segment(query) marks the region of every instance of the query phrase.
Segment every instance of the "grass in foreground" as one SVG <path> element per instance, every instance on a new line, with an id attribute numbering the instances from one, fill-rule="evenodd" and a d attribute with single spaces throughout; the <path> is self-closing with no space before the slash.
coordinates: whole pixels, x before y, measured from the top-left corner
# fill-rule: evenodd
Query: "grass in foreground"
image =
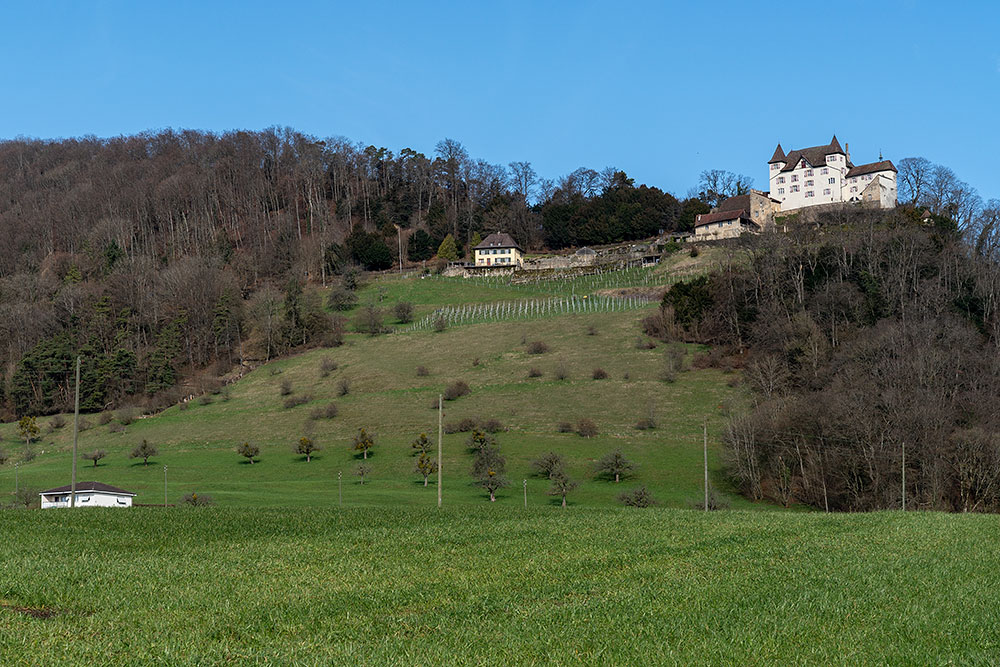
<path id="1" fill-rule="evenodd" d="M 545 508 L 515 512 L 481 507 L 443 510 L 159 510 L 6 511 L 0 514 L 6 539 L 0 543 L 0 664 L 189 664 L 259 662 L 282 664 L 558 664 L 993 663 L 1000 648 L 1000 559 L 990 537 L 997 529 L 997 517 L 924 514 L 821 515 L 762 512 L 703 513 L 677 510 L 598 510 Z"/>

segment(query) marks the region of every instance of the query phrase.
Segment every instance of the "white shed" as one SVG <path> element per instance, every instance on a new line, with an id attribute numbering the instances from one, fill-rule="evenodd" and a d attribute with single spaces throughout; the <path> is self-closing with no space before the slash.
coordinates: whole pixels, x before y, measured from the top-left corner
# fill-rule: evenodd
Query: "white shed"
<path id="1" fill-rule="evenodd" d="M 131 507 L 136 494 L 104 483 L 91 481 L 76 483 L 76 507 Z M 41 508 L 70 507 L 71 484 L 43 491 L 39 494 L 41 499 Z"/>

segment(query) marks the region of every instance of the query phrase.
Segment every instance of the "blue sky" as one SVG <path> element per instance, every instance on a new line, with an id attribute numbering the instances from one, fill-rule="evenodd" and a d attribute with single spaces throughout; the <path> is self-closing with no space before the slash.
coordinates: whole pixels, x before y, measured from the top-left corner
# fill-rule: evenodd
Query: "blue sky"
<path id="1" fill-rule="evenodd" d="M 397 150 L 406 146 L 428 154 L 444 136 L 460 140 L 473 156 L 500 163 L 527 159 L 542 176 L 555 177 L 581 167 L 618 166 L 639 181 L 684 195 L 703 169 L 720 168 L 747 174 L 766 189 L 766 162 L 778 140 L 787 149 L 826 143 L 835 132 L 856 163 L 918 155 L 949 166 L 987 198 L 1000 196 L 1000 39 L 1000 2 L 646 2 L 367 3 L 363 2 L 61 2 L 6 0 L 0 10 L 5 28 L 0 45 L 0 87 L 6 98 L 0 109 L 0 138 L 125 134 L 166 127 L 214 130 L 287 126 L 318 136 L 340 136 Z"/>

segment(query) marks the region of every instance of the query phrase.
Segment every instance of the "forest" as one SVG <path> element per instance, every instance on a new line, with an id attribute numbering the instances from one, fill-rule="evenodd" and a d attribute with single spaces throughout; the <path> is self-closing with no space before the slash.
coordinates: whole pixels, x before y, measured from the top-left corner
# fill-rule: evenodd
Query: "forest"
<path id="1" fill-rule="evenodd" d="M 284 127 L 259 131 L 210 132 L 169 130 L 103 139 L 89 137 L 48 141 L 17 139 L 0 142 L 0 396 L 3 415 L 44 414 L 69 408 L 73 359 L 82 354 L 82 408 L 93 411 L 169 392 L 185 369 L 217 366 L 221 376 L 247 351 L 263 360 L 301 345 L 338 342 L 344 323 L 313 298 L 308 284 L 327 284 L 356 269 L 381 270 L 396 264 L 401 244 L 405 263 L 429 261 L 449 234 L 462 255 L 475 237 L 501 229 L 513 235 L 527 250 L 626 241 L 691 225 L 694 211 L 708 210 L 700 201 L 681 202 L 654 187 L 638 186 L 621 170 L 581 168 L 555 181 L 538 177 L 528 161 L 499 165 L 472 158 L 459 142 L 445 138 L 430 157 L 407 148 L 396 153 L 339 137 L 320 139 Z"/>
<path id="2" fill-rule="evenodd" d="M 647 331 L 714 345 L 714 361 L 728 368 L 742 368 L 751 404 L 733 408 L 726 435 L 729 471 L 738 487 L 752 499 L 770 498 L 783 504 L 802 503 L 821 509 L 855 511 L 905 507 L 958 511 L 1000 511 L 1000 414 L 995 404 L 1000 391 L 1000 258 L 995 211 L 987 207 L 972 226 L 960 230 L 950 217 L 933 216 L 931 225 L 921 221 L 918 208 L 901 207 L 892 212 L 848 210 L 822 215 L 817 226 L 798 226 L 785 235 L 761 235 L 733 249 L 727 265 L 711 275 L 677 285 L 665 296 L 661 311 L 646 322 Z"/>

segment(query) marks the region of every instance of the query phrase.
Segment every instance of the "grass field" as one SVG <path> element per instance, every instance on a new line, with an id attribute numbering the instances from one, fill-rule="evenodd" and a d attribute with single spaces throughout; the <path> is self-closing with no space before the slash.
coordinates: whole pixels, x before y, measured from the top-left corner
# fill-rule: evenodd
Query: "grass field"
<path id="1" fill-rule="evenodd" d="M 850 515 L 607 509 L 517 510 L 485 506 L 440 511 L 413 509 L 162 509 L 0 512 L 5 538 L 0 545 L 0 664 L 580 664 L 995 664 L 1000 648 L 1000 558 L 991 539 L 998 527 L 995 516 L 885 513 Z"/>
<path id="2" fill-rule="evenodd" d="M 469 417 L 498 418 L 509 430 L 497 434 L 513 485 L 500 495 L 501 506 L 522 504 L 522 480 L 527 479 L 530 506 L 557 502 L 546 495 L 548 481 L 530 477 L 530 460 L 551 449 L 566 457 L 571 475 L 581 483 L 568 500 L 580 506 L 615 506 L 619 492 L 643 483 L 667 506 L 686 507 L 702 495 L 702 419 L 710 420 L 713 482 L 735 507 L 748 504 L 732 493 L 720 473 L 716 439 L 731 390 L 718 370 L 684 371 L 672 385 L 661 381 L 664 349 L 635 349 L 642 312 L 572 315 L 526 322 L 505 322 L 456 327 L 441 333 L 423 332 L 374 338 L 354 336 L 341 348 L 314 351 L 260 367 L 205 406 L 197 400 L 127 425 L 124 433 L 110 433 L 110 425 L 98 426 L 94 414 L 86 418 L 95 425 L 80 436 L 80 452 L 103 448 L 109 453 L 97 468 L 81 460 L 78 479 L 104 482 L 138 492 L 140 503 L 163 503 L 163 465 L 167 465 L 168 500 L 175 503 L 186 492 L 209 493 L 221 505 L 326 506 L 338 501 L 337 474 L 342 473 L 345 505 L 435 505 L 436 490 L 423 487 L 408 444 L 422 431 L 436 439 L 437 413 L 431 406 L 449 382 L 465 380 L 472 393 L 444 405 L 446 423 Z M 71 427 L 44 434 L 33 446 L 38 457 L 19 466 L 17 484 L 39 489 L 69 483 Z M 464 504 L 487 502 L 468 476 L 472 460 L 464 445 L 467 434 L 445 435 L 444 482 L 445 502 Z M 592 479 L 592 461 L 619 447 L 639 465 L 637 478 L 617 484 Z M 378 433 L 371 459 L 372 475 L 362 488 L 353 473 L 358 463 L 349 443 L 359 426 Z M 314 439 L 325 448 L 308 464 L 290 448 L 311 424 Z M 601 432 L 593 439 L 556 431 L 559 421 L 575 422 L 584 417 L 594 420 Z M 148 467 L 128 458 L 129 450 L 145 438 L 161 449 Z M 311 395 L 311 402 L 286 410 L 279 389 L 283 380 L 291 383 L 294 395 Z M 233 451 L 245 439 L 262 447 L 260 462 L 250 466 Z M 1 446 L 14 455 L 20 452 L 14 424 L 0 425 Z M 309 422 L 310 411 L 334 401 L 339 409 L 336 419 Z M 16 472 L 11 464 L 0 467 L 0 489 L 12 492 Z M 633 427 L 653 409 L 659 428 L 640 432 Z M 543 354 L 528 354 L 525 342 L 544 340 L 551 350 Z M 337 362 L 338 368 L 323 379 L 318 368 L 325 357 Z M 605 369 L 608 379 L 592 380 L 593 369 Z M 347 380 L 350 393 L 339 397 L 339 383 Z M 563 366 L 569 377 L 559 381 L 554 374 Z M 529 379 L 529 368 L 537 367 L 544 375 Z M 427 367 L 428 376 L 416 375 L 420 365 Z"/>

